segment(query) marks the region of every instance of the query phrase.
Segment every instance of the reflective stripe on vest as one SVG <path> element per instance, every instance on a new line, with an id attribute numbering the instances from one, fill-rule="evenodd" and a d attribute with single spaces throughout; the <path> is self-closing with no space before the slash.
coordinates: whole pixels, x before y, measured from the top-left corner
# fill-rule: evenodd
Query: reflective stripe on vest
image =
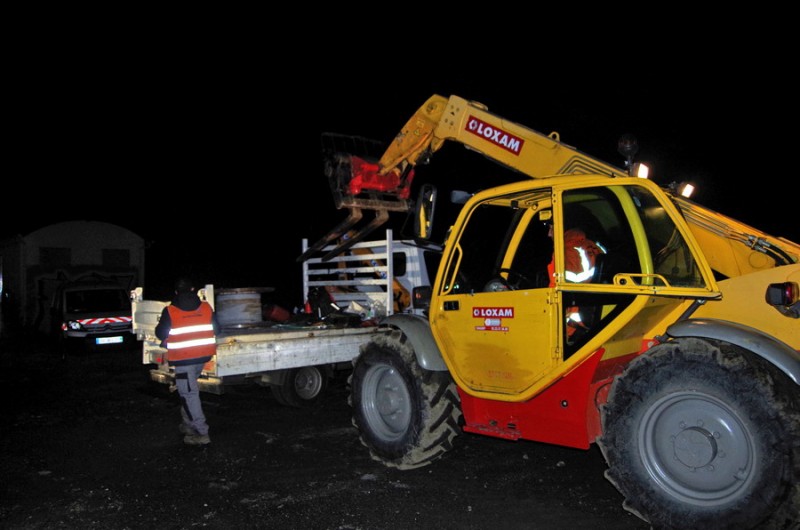
<path id="1" fill-rule="evenodd" d="M 565 279 L 570 282 L 581 283 L 592 278 L 595 272 L 595 268 L 592 263 L 593 257 L 591 261 L 586 249 L 577 246 L 572 248 L 578 253 L 580 261 L 581 270 L 577 271 L 565 270 Z"/>

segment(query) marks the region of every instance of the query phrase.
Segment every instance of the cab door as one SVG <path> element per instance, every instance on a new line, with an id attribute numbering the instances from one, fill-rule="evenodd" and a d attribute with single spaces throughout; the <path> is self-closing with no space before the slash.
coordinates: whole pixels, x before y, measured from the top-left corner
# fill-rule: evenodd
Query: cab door
<path id="1" fill-rule="evenodd" d="M 433 301 L 440 310 L 433 312 L 431 324 L 451 372 L 461 386 L 478 394 L 488 393 L 495 399 L 510 400 L 532 386 L 561 362 L 562 356 L 559 350 L 560 313 L 554 297 L 555 290 L 549 286 L 548 265 L 552 259 L 553 247 L 548 224 L 540 217 L 550 199 L 550 189 L 512 197 L 499 198 L 477 205 L 467 213 L 468 221 L 460 224 L 463 228 L 455 237 L 438 298 Z"/>

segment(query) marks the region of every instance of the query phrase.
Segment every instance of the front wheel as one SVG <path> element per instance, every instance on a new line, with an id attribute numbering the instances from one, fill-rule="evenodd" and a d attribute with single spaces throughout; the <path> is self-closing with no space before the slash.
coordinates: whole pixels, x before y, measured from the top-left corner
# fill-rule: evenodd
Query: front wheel
<path id="1" fill-rule="evenodd" d="M 402 332 L 396 331 L 389 336 L 376 338 L 367 345 L 356 361 L 350 379 L 351 394 L 349 401 L 353 409 L 353 423 L 360 433 L 360 441 L 369 449 L 371 457 L 387 466 L 402 469 L 411 469 L 424 466 L 439 458 L 452 447 L 453 439 L 459 434 L 461 413 L 454 383 L 448 373 L 423 370 L 418 364 L 413 350 Z"/>
<path id="2" fill-rule="evenodd" d="M 725 344 L 714 344 L 700 339 L 683 339 L 657 346 L 631 363 L 614 384 L 602 412 L 604 435 L 597 441 L 609 466 L 606 476 L 625 497 L 624 507 L 658 528 L 672 529 L 695 528 L 780 529 L 797 520 L 800 500 L 800 446 L 795 442 L 800 434 L 800 411 L 797 386 L 772 365 L 750 353 Z"/>

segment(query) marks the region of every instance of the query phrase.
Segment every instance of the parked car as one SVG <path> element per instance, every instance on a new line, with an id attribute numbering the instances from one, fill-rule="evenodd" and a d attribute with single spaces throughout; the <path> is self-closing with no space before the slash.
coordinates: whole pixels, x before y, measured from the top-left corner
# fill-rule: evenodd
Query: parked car
<path id="1" fill-rule="evenodd" d="M 99 279 L 89 279 L 64 283 L 55 290 L 51 305 L 52 324 L 58 327 L 54 331 L 59 340 L 62 352 L 91 351 L 125 348 L 135 344 L 135 337 L 132 333 L 131 303 L 128 290 L 116 282 Z"/>

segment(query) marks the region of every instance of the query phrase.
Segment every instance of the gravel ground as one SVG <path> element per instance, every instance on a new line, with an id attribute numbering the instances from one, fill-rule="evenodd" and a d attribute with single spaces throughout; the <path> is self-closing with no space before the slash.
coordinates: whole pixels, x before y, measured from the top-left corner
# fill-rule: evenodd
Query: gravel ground
<path id="1" fill-rule="evenodd" d="M 336 377 L 325 400 L 313 408 L 295 409 L 279 405 L 265 387 L 239 386 L 221 396 L 205 395 L 204 402 L 211 429 L 212 444 L 206 448 L 185 447 L 178 432 L 177 396 L 149 380 L 138 350 L 60 357 L 46 345 L 5 339 L 0 344 L 2 403 L 0 441 L 0 528 L 7 529 L 178 529 L 191 528 L 388 529 L 393 528 L 488 529 L 644 529 L 650 526 L 622 509 L 622 497 L 604 477 L 605 463 L 597 447 L 582 451 L 524 441 L 512 442 L 464 433 L 456 439 L 456 447 L 437 462 L 415 471 L 392 470 L 370 459 L 350 421 L 346 373 Z"/>

